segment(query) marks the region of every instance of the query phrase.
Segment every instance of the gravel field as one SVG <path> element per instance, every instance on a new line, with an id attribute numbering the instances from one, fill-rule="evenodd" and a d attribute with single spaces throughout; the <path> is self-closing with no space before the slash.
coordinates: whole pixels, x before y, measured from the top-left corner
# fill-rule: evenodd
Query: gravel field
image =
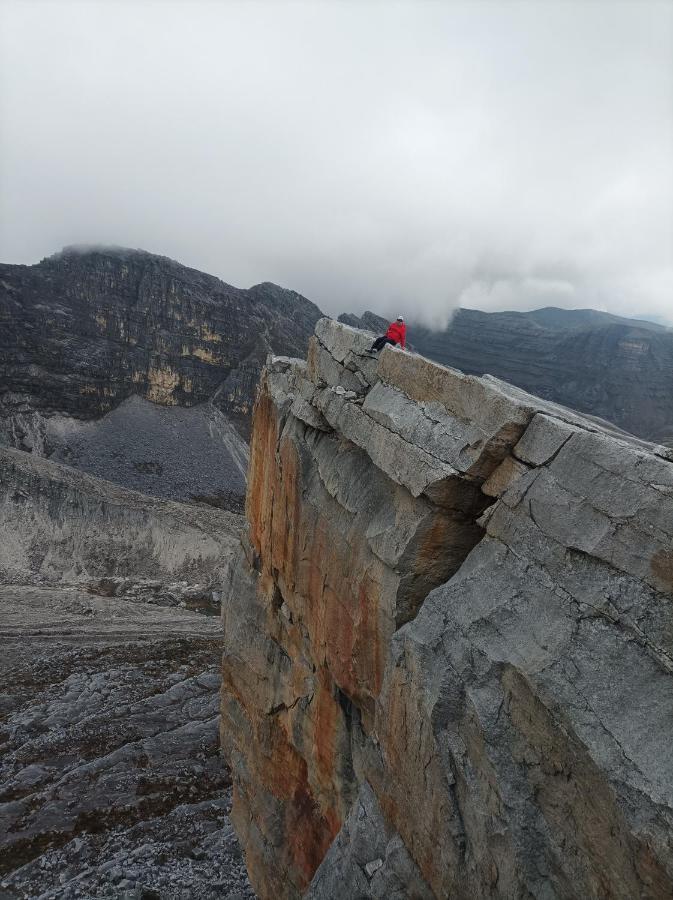
<path id="1" fill-rule="evenodd" d="M 23 440 L 20 448 L 32 450 L 37 455 L 71 466 L 108 481 L 156 497 L 184 501 L 202 500 L 236 512 L 242 511 L 248 455 L 248 448 L 226 416 L 210 402 L 193 407 L 160 406 L 133 395 L 108 414 L 96 420 L 84 421 L 60 414 L 46 416 L 36 413 L 26 415 L 22 421 Z M 0 443 L 17 446 L 16 435 L 4 434 L 0 423 Z"/>

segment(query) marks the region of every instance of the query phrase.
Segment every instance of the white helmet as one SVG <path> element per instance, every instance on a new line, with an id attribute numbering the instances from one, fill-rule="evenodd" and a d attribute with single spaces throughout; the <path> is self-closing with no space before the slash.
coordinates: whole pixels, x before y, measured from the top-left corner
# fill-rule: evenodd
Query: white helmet
<path id="1" fill-rule="evenodd" d="M 397 321 L 402 322 L 404 322 L 404 318 L 401 315 L 397 317 Z"/>

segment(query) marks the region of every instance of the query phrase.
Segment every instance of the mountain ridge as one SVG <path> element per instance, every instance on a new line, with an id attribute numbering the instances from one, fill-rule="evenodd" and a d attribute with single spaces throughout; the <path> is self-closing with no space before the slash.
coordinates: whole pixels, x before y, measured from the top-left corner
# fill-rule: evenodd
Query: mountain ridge
<path id="1" fill-rule="evenodd" d="M 673 329 L 590 310 L 570 311 L 551 308 L 528 312 L 487 312 L 460 308 L 445 331 L 435 331 L 409 323 L 408 339 L 413 349 L 432 360 L 474 375 L 491 374 L 538 396 L 608 420 L 625 430 L 651 441 L 666 442 L 673 440 Z M 377 332 L 386 327 L 388 321 L 368 310 L 360 317 L 342 313 L 338 321 Z M 598 317 L 598 324 L 587 326 L 580 324 L 586 311 Z M 568 323 L 567 327 L 560 327 L 561 320 Z"/>
<path id="2" fill-rule="evenodd" d="M 0 417 L 16 431 L 29 412 L 47 416 L 58 413 L 86 420 L 100 417 L 134 394 L 161 405 L 186 406 L 212 401 L 230 420 L 245 440 L 249 438 L 252 407 L 260 371 L 269 353 L 302 357 L 321 310 L 298 292 L 264 281 L 243 289 L 163 255 L 121 246 L 71 245 L 33 265 L 0 264 Z M 619 427 L 647 439 L 667 443 L 673 442 L 673 330 L 652 322 L 626 318 L 595 310 L 568 310 L 546 307 L 528 312 L 459 309 L 446 330 L 437 332 L 410 322 L 409 337 L 412 347 L 429 358 L 477 376 L 488 372 L 539 396 L 612 421 Z M 369 311 L 360 316 L 341 314 L 340 321 L 379 332 L 388 321 Z"/>
<path id="3" fill-rule="evenodd" d="M 85 249 L 65 249 L 31 266 L 0 264 L 0 415 L 7 417 L 25 410 L 64 413 L 81 419 L 99 418 L 133 393 L 160 404 L 190 406 L 217 397 L 218 405 L 246 438 L 257 376 L 268 352 L 304 353 L 308 337 L 321 313 L 316 306 L 296 292 L 265 283 L 241 290 L 211 275 L 181 265 L 167 257 L 127 248 Z"/>

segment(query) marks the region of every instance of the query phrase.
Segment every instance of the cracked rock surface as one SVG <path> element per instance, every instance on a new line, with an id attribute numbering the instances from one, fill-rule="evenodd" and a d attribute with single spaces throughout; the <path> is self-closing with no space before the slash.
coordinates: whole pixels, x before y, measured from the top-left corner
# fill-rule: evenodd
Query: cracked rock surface
<path id="1" fill-rule="evenodd" d="M 148 497 L 27 453 L 2 448 L 0 456 L 0 898 L 132 898 L 253 897 L 229 818 L 231 777 L 221 755 L 218 735 L 221 637 L 218 615 L 225 562 L 238 545 L 241 517 L 222 511 Z"/>
<path id="2" fill-rule="evenodd" d="M 368 354 L 371 334 L 322 318 L 310 342 L 307 362 L 273 357 L 263 374 L 254 416 L 246 512 L 248 525 L 225 583 L 222 742 L 234 776 L 232 821 L 242 842 L 252 883 L 260 896 L 333 900 L 342 896 L 418 898 L 669 898 L 673 889 L 673 453 L 487 376 L 473 377 L 387 346 L 376 359 Z"/>
<path id="3" fill-rule="evenodd" d="M 0 605 L 3 611 L 0 709 L 2 760 L 0 767 L 0 896 L 10 898 L 138 897 L 153 898 L 253 898 L 238 844 L 229 822 L 230 774 L 220 755 L 218 729 L 220 637 L 218 620 L 185 610 L 168 609 L 112 597 L 98 597 L 71 587 L 0 586 Z"/>

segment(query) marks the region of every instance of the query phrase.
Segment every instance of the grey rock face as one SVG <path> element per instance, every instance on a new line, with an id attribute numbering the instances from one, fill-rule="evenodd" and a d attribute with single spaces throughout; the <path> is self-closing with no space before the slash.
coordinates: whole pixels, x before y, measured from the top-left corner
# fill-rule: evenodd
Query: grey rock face
<path id="1" fill-rule="evenodd" d="M 416 351 L 441 364 L 456 367 L 469 374 L 490 373 L 535 395 L 612 421 L 618 426 L 644 438 L 661 442 L 673 442 L 673 330 L 650 322 L 627 319 L 593 310 L 568 310 L 549 308 L 522 313 L 515 312 L 487 313 L 475 310 L 458 309 L 445 331 L 432 331 L 414 324 L 409 331 L 409 340 Z M 366 313 L 360 318 L 346 314 L 339 318 L 349 325 L 384 334 L 388 322 L 371 313 Z"/>
<path id="2" fill-rule="evenodd" d="M 335 900 L 339 897 L 379 900 L 433 900 L 434 896 L 410 856 L 401 838 L 387 824 L 373 791 L 365 780 L 361 786 L 359 795 L 345 823 L 319 868 L 306 895 L 307 900 Z"/>
<path id="3" fill-rule="evenodd" d="M 223 744 L 235 767 L 236 788 L 232 816 L 246 853 L 251 880 L 261 897 L 351 897 L 668 898 L 673 891 L 673 475 L 671 450 L 630 437 L 609 425 L 529 395 L 492 377 L 476 378 L 389 347 L 364 362 L 370 336 L 329 320 L 320 321 L 310 345 L 308 365 L 288 358 L 269 362 L 255 412 L 247 506 L 248 532 L 224 593 Z M 424 520 L 452 524 L 429 540 Z M 403 584 L 413 578 L 413 602 L 405 605 Z"/>
<path id="4" fill-rule="evenodd" d="M 33 266 L 0 265 L 0 445 L 31 452 L 154 496 L 203 502 L 240 512 L 245 491 L 246 450 L 252 407 L 261 369 L 269 352 L 305 355 L 309 335 L 321 313 L 315 305 L 297 293 L 266 282 L 244 291 L 166 258 L 136 249 L 70 248 Z"/>
<path id="5" fill-rule="evenodd" d="M 0 398 L 0 415 L 34 410 L 63 413 L 84 419 L 97 418 L 133 393 L 163 405 L 193 405 L 207 400 L 220 388 L 218 403 L 230 419 L 246 433 L 258 375 L 267 352 L 296 354 L 305 350 L 307 339 L 321 313 L 316 306 L 296 293 L 266 282 L 244 291 L 162 256 L 125 248 L 70 247 L 34 266 L 0 265 L 0 378 L 3 392 Z"/>

